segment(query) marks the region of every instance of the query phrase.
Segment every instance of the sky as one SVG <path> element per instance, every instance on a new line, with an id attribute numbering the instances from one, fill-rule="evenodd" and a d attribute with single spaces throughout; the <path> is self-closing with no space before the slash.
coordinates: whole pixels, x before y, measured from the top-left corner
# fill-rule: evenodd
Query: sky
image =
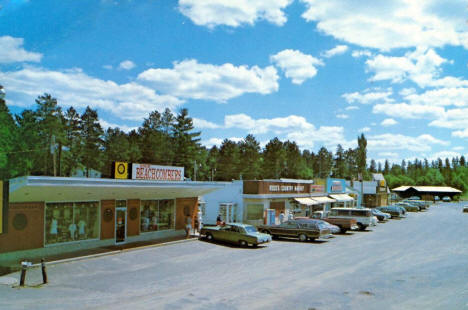
<path id="1" fill-rule="evenodd" d="M 367 139 L 368 158 L 398 163 L 402 160 L 449 158 L 468 154 L 468 2 L 456 0 L 372 0 L 178 0 L 104 0 L 56 1 L 0 0 L 0 83 L 6 90 L 6 103 L 13 114 L 35 106 L 34 99 L 45 92 L 51 94 L 65 110 L 71 106 L 82 113 L 88 105 L 97 110 L 103 128 L 116 127 L 128 131 L 141 125 L 150 112 L 169 108 L 175 113 L 186 107 L 205 146 L 220 145 L 225 138 L 238 142 L 252 133 L 263 147 L 273 138 L 295 141 L 302 150 L 316 151 L 323 146 L 334 153 L 339 143 L 346 149 L 357 145 L 357 137 L 363 133 Z"/>

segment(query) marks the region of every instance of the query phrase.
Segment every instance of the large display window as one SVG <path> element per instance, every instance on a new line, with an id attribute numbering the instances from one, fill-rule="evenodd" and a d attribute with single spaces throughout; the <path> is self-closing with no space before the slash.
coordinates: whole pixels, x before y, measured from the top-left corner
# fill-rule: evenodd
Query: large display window
<path id="1" fill-rule="evenodd" d="M 174 219 L 175 209 L 175 200 L 171 199 L 167 199 L 163 200 L 142 200 L 141 203 L 141 227 L 140 225 L 141 232 L 146 232 L 163 230 L 174 229 L 175 227 Z"/>
<path id="2" fill-rule="evenodd" d="M 45 244 L 51 244 L 76 241 L 81 240 L 94 239 L 98 239 L 99 221 L 99 202 L 66 202 L 64 203 L 46 203 L 45 214 Z"/>

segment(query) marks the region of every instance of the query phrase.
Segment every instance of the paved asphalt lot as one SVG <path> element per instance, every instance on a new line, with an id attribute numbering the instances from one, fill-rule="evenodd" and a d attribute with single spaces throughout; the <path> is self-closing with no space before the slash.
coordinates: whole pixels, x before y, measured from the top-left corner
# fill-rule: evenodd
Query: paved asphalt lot
<path id="1" fill-rule="evenodd" d="M 468 213 L 461 213 L 462 204 L 441 203 L 433 206 L 426 212 L 410 213 L 406 219 L 390 221 L 373 228 L 368 232 L 357 232 L 340 235 L 323 242 L 274 241 L 266 246 L 248 249 L 196 240 L 190 242 L 126 252 L 117 254 L 48 266 L 49 285 L 33 285 L 41 282 L 40 269 L 31 270 L 26 282 L 30 287 L 18 288 L 0 284 L 0 309 L 261 309 L 468 309 Z M 19 273 L 5 276 L 19 278 Z"/>

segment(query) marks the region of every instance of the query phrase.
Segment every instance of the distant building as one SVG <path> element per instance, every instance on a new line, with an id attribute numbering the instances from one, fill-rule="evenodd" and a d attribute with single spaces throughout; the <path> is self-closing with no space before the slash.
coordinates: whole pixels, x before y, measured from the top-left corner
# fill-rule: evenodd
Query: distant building
<path id="1" fill-rule="evenodd" d="M 392 189 L 392 192 L 396 193 L 399 197 L 404 198 L 408 198 L 414 196 L 418 196 L 423 200 L 434 201 L 436 196 L 440 198 L 440 199 L 448 195 L 452 200 L 454 196 L 462 193 L 462 191 L 451 187 L 437 186 L 402 186 Z"/>
<path id="2" fill-rule="evenodd" d="M 361 192 L 362 190 L 362 207 L 375 207 L 387 205 L 389 204 L 390 191 L 386 183 L 385 179 L 383 175 L 379 173 L 375 173 L 371 175 L 373 179 L 372 181 L 347 181 L 348 186 L 352 187 L 355 190 Z"/>

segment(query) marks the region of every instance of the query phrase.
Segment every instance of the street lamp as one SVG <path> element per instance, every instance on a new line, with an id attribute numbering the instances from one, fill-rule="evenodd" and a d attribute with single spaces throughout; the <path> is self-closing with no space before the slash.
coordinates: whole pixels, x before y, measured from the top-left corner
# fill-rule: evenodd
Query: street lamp
<path id="1" fill-rule="evenodd" d="M 3 86 L 1 84 L 0 87 L 0 99 L 4 99 L 6 94 L 6 93 Z"/>

